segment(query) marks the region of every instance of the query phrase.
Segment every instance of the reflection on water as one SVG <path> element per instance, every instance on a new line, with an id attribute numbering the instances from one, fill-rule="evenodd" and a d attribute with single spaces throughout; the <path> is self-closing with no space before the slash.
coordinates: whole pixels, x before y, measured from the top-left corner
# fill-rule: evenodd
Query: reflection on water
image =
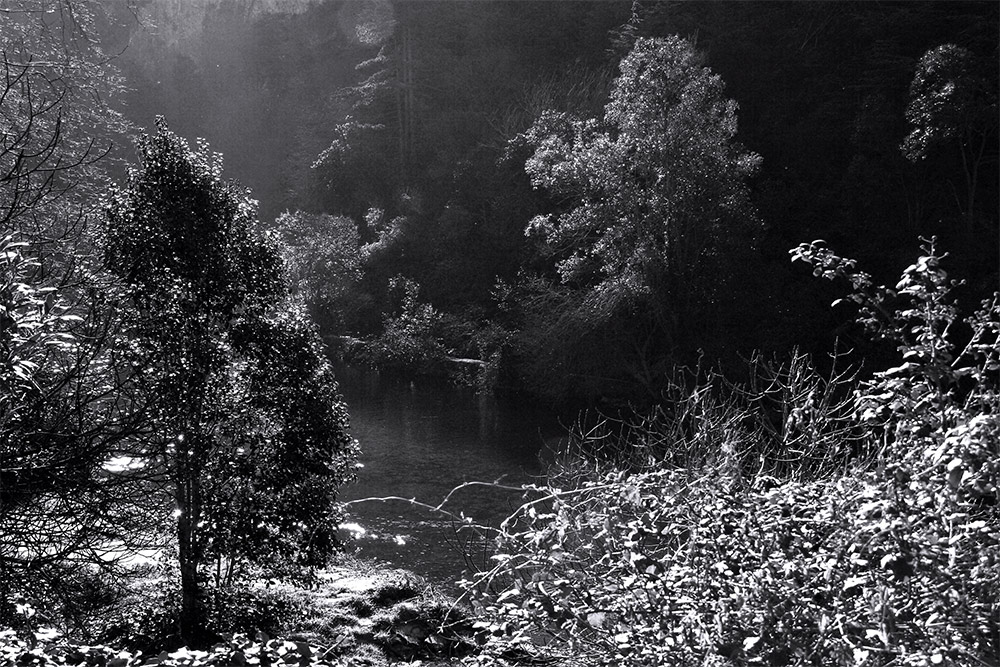
<path id="1" fill-rule="evenodd" d="M 516 486 L 534 479 L 542 470 L 537 457 L 544 441 L 558 437 L 563 431 L 554 416 L 525 405 L 474 394 L 472 390 L 453 387 L 441 378 L 403 378 L 358 367 L 339 366 L 336 373 L 351 416 L 351 431 L 362 447 L 360 480 L 342 490 L 341 498 L 347 501 L 371 497 L 400 496 L 437 506 L 454 487 L 469 481 L 497 481 Z M 441 515 L 397 501 L 351 504 L 344 528 L 352 533 L 362 554 L 411 570 L 444 585 L 459 579 L 465 566 L 461 535 L 456 535 L 456 522 Z M 459 490 L 444 509 L 495 525 L 519 504 L 520 493 L 475 486 Z"/>

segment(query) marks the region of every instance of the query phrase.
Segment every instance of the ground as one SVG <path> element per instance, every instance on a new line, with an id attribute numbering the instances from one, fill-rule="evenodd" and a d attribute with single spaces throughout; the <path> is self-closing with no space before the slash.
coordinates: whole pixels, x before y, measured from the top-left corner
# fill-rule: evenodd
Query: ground
<path id="1" fill-rule="evenodd" d="M 467 610 L 425 583 L 420 577 L 404 570 L 380 568 L 368 563 L 357 562 L 332 568 L 321 573 L 318 585 L 309 590 L 295 589 L 294 595 L 303 597 L 309 613 L 288 638 L 308 642 L 325 650 L 330 657 L 348 658 L 351 665 L 409 664 L 424 667 L 444 667 L 459 664 L 456 659 L 471 652 L 475 647 L 472 625 Z"/>

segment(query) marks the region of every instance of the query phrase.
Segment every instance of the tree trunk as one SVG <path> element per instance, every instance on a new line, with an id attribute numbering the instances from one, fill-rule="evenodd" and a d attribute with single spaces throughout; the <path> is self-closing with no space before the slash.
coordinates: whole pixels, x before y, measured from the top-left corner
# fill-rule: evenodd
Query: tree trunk
<path id="1" fill-rule="evenodd" d="M 199 476 L 192 463 L 192 449 L 197 443 L 181 441 L 177 443 L 176 462 L 176 485 L 175 498 L 179 515 L 177 521 L 181 591 L 181 606 L 179 622 L 179 631 L 184 644 L 197 647 L 206 636 L 207 612 L 205 605 L 205 596 L 199 573 L 202 558 L 197 530 L 201 512 L 201 493 Z"/>
<path id="2" fill-rule="evenodd" d="M 412 37 L 409 27 L 404 25 L 400 28 L 398 49 L 397 82 L 398 86 L 397 105 L 399 144 L 399 164 L 401 185 L 405 187 L 409 182 L 414 128 L 413 130 L 415 106 Z"/>

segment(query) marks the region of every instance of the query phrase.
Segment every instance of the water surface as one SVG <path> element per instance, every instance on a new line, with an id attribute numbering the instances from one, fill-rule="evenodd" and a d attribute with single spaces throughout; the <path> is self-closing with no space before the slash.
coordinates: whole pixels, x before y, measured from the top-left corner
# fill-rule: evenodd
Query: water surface
<path id="1" fill-rule="evenodd" d="M 539 453 L 545 441 L 557 440 L 564 431 L 555 416 L 523 402 L 476 395 L 474 390 L 452 386 L 444 378 L 406 378 L 360 367 L 338 366 L 337 376 L 351 416 L 351 431 L 362 447 L 358 482 L 342 489 L 341 498 L 347 501 L 373 497 L 400 496 L 436 506 L 462 482 L 499 480 L 502 484 L 515 486 L 535 480 L 540 473 Z M 364 530 L 355 543 L 361 555 L 410 569 L 438 584 L 449 585 L 467 568 L 462 537 L 456 534 L 456 523 L 448 517 L 398 501 L 351 503 L 347 520 Z M 455 514 L 471 516 L 478 522 L 498 523 L 520 502 L 521 494 L 477 486 L 460 490 L 444 508 Z M 475 561 L 482 559 L 482 548 L 473 548 Z"/>

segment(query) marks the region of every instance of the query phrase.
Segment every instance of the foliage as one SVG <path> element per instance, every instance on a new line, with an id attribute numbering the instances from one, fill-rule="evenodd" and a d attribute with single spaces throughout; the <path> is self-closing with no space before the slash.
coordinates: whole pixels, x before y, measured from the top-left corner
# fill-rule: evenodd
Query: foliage
<path id="1" fill-rule="evenodd" d="M 177 633 L 178 622 L 181 611 L 181 592 L 175 583 L 160 576 L 151 576 L 131 586 L 127 594 L 104 606 L 104 618 L 93 626 L 101 629 L 96 638 L 101 643 L 148 655 L 176 649 L 183 645 Z M 273 636 L 287 630 L 305 615 L 307 606 L 301 595 L 288 587 L 257 582 L 253 584 L 241 583 L 213 590 L 208 603 L 208 633 L 215 637 L 224 637 L 238 632 L 252 637 L 256 632 L 263 632 Z"/>
<path id="2" fill-rule="evenodd" d="M 1000 579 L 1000 522 L 995 494 L 1000 478 L 997 369 L 1000 350 L 1000 310 L 995 299 L 967 319 L 969 343 L 958 352 L 952 342 L 959 316 L 950 298 L 950 284 L 931 243 L 894 289 L 878 286 L 847 261 L 816 244 L 799 246 L 792 254 L 813 264 L 817 275 L 850 278 L 855 288 L 850 297 L 864 306 L 863 316 L 880 334 L 898 343 L 903 363 L 859 384 L 850 414 L 837 416 L 831 424 L 853 421 L 860 428 L 869 462 L 840 451 L 841 466 L 819 468 L 792 480 L 779 472 L 782 451 L 762 452 L 760 472 L 739 464 L 745 417 L 713 431 L 712 413 L 692 402 L 667 441 L 641 421 L 631 441 L 660 443 L 651 460 L 629 454 L 626 467 L 582 461 L 556 475 L 503 524 L 494 567 L 474 582 L 493 593 L 482 598 L 483 629 L 496 636 L 496 650 L 565 653 L 586 664 L 672 665 L 878 665 L 989 664 L 1000 651 L 997 588 Z M 685 455 L 684 436 L 696 441 L 700 432 L 711 437 L 697 452 L 715 452 L 714 457 L 669 458 L 675 441 Z M 798 450 L 824 442 L 806 430 Z"/>
<path id="3" fill-rule="evenodd" d="M 393 165 L 390 158 L 386 157 L 387 147 L 393 146 L 384 125 L 358 122 L 349 117 L 334 129 L 336 137 L 330 145 L 320 153 L 311 166 L 314 195 L 326 210 L 331 210 L 358 218 L 371 207 L 383 207 L 390 203 L 393 195 L 390 176 L 393 172 Z"/>
<path id="4" fill-rule="evenodd" d="M 446 600 L 423 600 L 418 602 L 405 602 L 398 604 L 387 614 L 374 617 L 372 625 L 377 641 L 391 657 L 409 660 L 420 658 L 442 658 L 468 654 L 476 648 L 472 635 L 471 623 L 464 613 L 456 609 L 453 602 Z"/>
<path id="5" fill-rule="evenodd" d="M 954 223 L 969 210 L 959 137 L 943 141 L 916 163 L 904 159 L 898 147 L 915 127 L 905 117 L 922 56 L 946 43 L 975 55 L 963 72 L 988 84 L 996 83 L 997 4 L 978 2 L 908 4 L 817 2 L 790 5 L 638 2 L 513 3 L 495 0 L 429 3 L 403 2 L 316 3 L 213 3 L 188 7 L 158 0 L 138 7 L 157 29 L 130 31 L 128 48 L 117 61 L 128 68 L 130 117 L 139 121 L 164 112 L 186 136 L 208 136 L 244 181 L 253 185 L 268 220 L 288 208 L 351 216 L 367 243 L 375 235 L 362 222 L 365 211 L 377 205 L 391 221 L 404 213 L 411 219 L 401 244 L 366 267 L 364 289 L 372 305 L 358 336 L 376 331 L 385 308 L 384 284 L 398 272 L 420 282 L 424 299 L 452 315 L 490 306 L 488 290 L 498 276 L 511 281 L 521 267 L 556 279 L 555 264 L 570 255 L 534 256 L 523 226 L 540 213 L 558 216 L 576 205 L 544 189 L 533 190 L 523 165 L 536 151 L 522 142 L 500 159 L 511 138 L 525 131 L 547 109 L 602 122 L 613 73 L 638 40 L 686 36 L 726 84 L 724 97 L 739 101 L 739 141 L 766 158 L 751 184 L 755 203 L 767 225 L 745 255 L 703 256 L 705 276 L 726 276 L 728 285 L 699 280 L 677 297 L 703 305 L 697 318 L 678 316 L 690 339 L 678 345 L 679 363 L 691 364 L 698 348 L 728 364 L 751 351 L 830 350 L 846 323 L 815 305 L 827 298 L 786 264 L 784 250 L 803 236 L 828 238 L 854 257 L 887 269 L 905 261 L 906 239 L 936 233 L 967 260 L 968 290 L 993 291 L 996 262 L 996 113 L 984 115 L 987 141 L 975 192 L 975 234 Z M 646 358 L 654 362 L 648 375 L 629 353 L 621 355 L 640 379 L 669 370 L 669 343 L 655 332 Z M 595 333 L 568 362 L 582 363 L 623 339 L 613 326 Z M 624 330 L 649 332 L 648 309 L 639 295 L 614 315 L 633 318 Z M 605 369 L 595 366 L 561 378 L 574 387 L 597 381 Z M 605 386 L 629 388 L 632 399 L 645 389 L 625 371 Z M 411 158 L 406 179 L 398 168 L 405 143 Z M 976 141 L 965 144 L 969 158 L 979 154 Z M 420 202 L 420 212 L 411 212 L 404 196 Z M 581 312 L 580 326 L 598 326 Z M 551 387 L 550 376 L 530 384 Z M 626 181 L 623 170 L 608 176 Z"/>
<path id="6" fill-rule="evenodd" d="M 218 591 L 212 600 L 211 627 L 218 637 L 201 651 L 183 646 L 175 631 L 181 596 L 177 586 L 156 575 L 145 579 L 121 601 L 107 607 L 109 632 L 82 642 L 40 621 L 18 631 L 0 631 L 0 665 L 28 664 L 49 665 L 88 665 L 98 667 L 156 664 L 208 665 L 287 664 L 343 667 L 422 659 L 432 664 L 445 664 L 445 658 L 468 654 L 475 647 L 468 610 L 445 597 L 411 573 L 363 563 L 330 570 L 306 588 L 270 581 Z"/>
<path id="7" fill-rule="evenodd" d="M 692 44 L 678 37 L 639 40 L 622 62 L 602 119 L 581 120 L 568 113 L 545 112 L 521 139 L 535 151 L 524 165 L 534 187 L 545 192 L 556 212 L 537 216 L 529 223 L 527 233 L 543 240 L 565 288 L 565 298 L 558 299 L 558 290 L 548 291 L 555 303 L 525 322 L 537 332 L 532 336 L 548 353 L 558 355 L 548 339 L 560 340 L 562 373 L 654 389 L 655 380 L 685 349 L 712 344 L 707 331 L 723 328 L 713 321 L 728 289 L 736 290 L 733 256 L 753 246 L 757 224 L 746 183 L 760 159 L 736 143 L 736 103 L 725 97 L 722 79 L 705 66 Z M 604 368 L 587 368 L 587 360 L 597 359 L 595 349 L 615 360 Z M 574 347 L 579 349 L 580 365 L 572 359 Z"/>
<path id="8" fill-rule="evenodd" d="M 77 342 L 68 329 L 81 318 L 71 313 L 65 301 L 54 287 L 43 287 L 31 280 L 31 271 L 39 266 L 37 261 L 24 256 L 22 250 L 28 243 L 13 241 L 13 237 L 9 236 L 0 241 L 1 300 L 0 337 L 3 348 L 3 364 L 0 370 L 0 412 L 3 416 L 2 424 L 9 434 L 5 440 L 11 445 L 12 431 L 19 431 L 18 422 L 29 418 L 27 403 L 32 402 L 32 396 L 42 391 L 48 364 L 57 365 L 60 356 L 72 355 Z M 12 468 L 29 467 L 23 461 Z"/>
<path id="9" fill-rule="evenodd" d="M 285 252 L 285 262 L 289 272 L 293 291 L 306 305 L 312 318 L 325 332 L 344 333 L 355 330 L 358 319 L 356 312 L 370 307 L 367 297 L 360 290 L 358 285 L 363 275 L 363 258 L 360 238 L 356 224 L 349 218 L 297 211 L 284 213 L 274 222 L 281 235 Z"/>
<path id="10" fill-rule="evenodd" d="M 366 346 L 365 355 L 371 363 L 381 366 L 396 367 L 420 371 L 432 370 L 443 363 L 446 352 L 440 341 L 441 314 L 430 305 L 419 301 L 419 284 L 402 276 L 396 276 L 389 283 L 390 293 L 395 294 L 398 306 L 396 315 L 386 315 L 383 321 L 383 332 Z"/>
<path id="11" fill-rule="evenodd" d="M 989 70 L 980 65 L 971 51 L 953 44 L 944 44 L 925 53 L 918 64 L 910 89 L 910 101 L 905 115 L 912 129 L 902 144 L 902 152 L 911 162 L 925 160 L 935 147 L 950 144 L 958 147 L 961 171 L 965 182 L 965 202 L 959 202 L 959 209 L 963 210 L 970 232 L 976 220 L 976 204 L 982 167 L 991 160 L 996 160 L 998 97 L 996 77 L 985 73 Z"/>
<path id="12" fill-rule="evenodd" d="M 554 403 L 602 394 L 613 394 L 613 380 L 619 380 L 619 375 L 630 370 L 622 360 L 623 353 L 618 335 L 627 319 L 623 316 L 608 319 L 601 316 L 597 305 L 589 302 L 585 293 L 537 276 L 522 275 L 514 285 L 509 286 L 513 335 L 512 354 L 513 362 L 526 388 L 533 394 Z"/>
<path id="13" fill-rule="evenodd" d="M 736 103 L 723 97 L 723 81 L 704 66 L 692 46 L 680 38 L 640 40 L 621 64 L 621 73 L 614 83 L 602 123 L 576 120 L 564 114 L 544 114 L 526 136 L 536 150 L 525 166 L 534 186 L 569 204 L 563 213 L 536 217 L 528 227 L 564 257 L 557 264 L 563 282 L 592 286 L 594 300 L 607 301 L 609 313 L 619 302 L 647 293 L 650 304 L 665 298 L 671 311 L 681 307 L 681 283 L 687 291 L 708 277 L 700 268 L 729 239 L 753 223 L 744 182 L 759 160 L 736 145 Z"/>
<path id="14" fill-rule="evenodd" d="M 884 664 L 894 657 L 902 664 L 975 664 L 993 652 L 989 628 L 995 603 L 990 588 L 996 584 L 997 531 L 978 522 L 956 525 L 946 504 L 910 505 L 914 497 L 893 498 L 893 482 L 872 474 L 811 483 L 788 482 L 769 491 L 736 489 L 708 476 L 693 479 L 682 471 L 664 469 L 635 475 L 609 472 L 566 492 L 554 491 L 533 517 L 524 516 L 518 530 L 510 530 L 496 570 L 511 574 L 499 597 L 483 609 L 497 619 L 482 626 L 507 640 L 526 643 L 530 637 L 549 636 L 565 642 L 571 652 L 591 657 L 587 664 L 696 665 L 715 658 L 720 664 Z"/>
<path id="15" fill-rule="evenodd" d="M 494 391 L 504 383 L 509 381 L 508 357 L 514 337 L 514 333 L 499 323 L 489 321 L 475 330 L 471 337 L 471 345 L 476 358 L 483 362 L 482 366 L 477 369 L 473 383 L 479 393 L 489 393 Z"/>
<path id="16" fill-rule="evenodd" d="M 926 52 L 919 62 L 910 90 L 910 102 L 906 111 L 906 118 L 914 128 L 903 143 L 903 152 L 911 161 L 925 158 L 933 146 L 951 140 L 966 141 L 966 132 L 986 130 L 996 117 L 995 91 L 991 96 L 990 84 L 977 68 L 973 54 L 967 49 L 954 44 L 944 44 Z"/>
<path id="17" fill-rule="evenodd" d="M 203 145 L 193 151 L 159 119 L 157 134 L 140 140 L 141 167 L 131 172 L 127 187 L 115 192 L 108 206 L 102 241 L 106 266 L 123 281 L 131 315 L 133 359 L 149 369 L 136 380 L 137 392 L 154 400 L 157 429 L 132 452 L 157 479 L 175 516 L 182 592 L 181 635 L 192 642 L 205 627 L 205 587 L 210 575 L 215 585 L 224 587 L 239 577 L 243 563 L 283 563 L 291 567 L 321 563 L 334 546 L 335 489 L 350 477 L 356 447 L 347 432 L 347 415 L 314 328 L 302 312 L 288 302 L 279 251 L 273 241 L 257 232 L 254 203 L 238 185 L 222 181 L 220 160 Z"/>
<path id="18" fill-rule="evenodd" d="M 260 633 L 253 639 L 241 634 L 235 634 L 205 650 L 182 648 L 149 656 L 101 645 L 83 646 L 62 641 L 57 633 L 49 629 L 42 629 L 31 641 L 18 638 L 10 631 L 0 631 L 0 666 L 11 667 L 16 665 L 33 664 L 43 667 L 134 667 L 151 663 L 170 667 L 207 667 L 211 665 L 223 665 L 265 663 L 277 666 L 314 667 L 343 667 L 345 662 L 326 656 L 322 649 L 313 647 L 305 642 L 274 639 Z"/>
<path id="19" fill-rule="evenodd" d="M 637 409 L 624 410 L 617 416 L 600 415 L 596 422 L 582 415 L 571 431 L 569 443 L 558 459 L 575 467 L 574 461 L 594 459 L 617 469 L 638 472 L 663 468 L 686 469 L 696 476 L 705 468 L 724 474 L 736 485 L 750 484 L 758 478 L 807 480 L 836 473 L 851 459 L 873 459 L 880 450 L 868 448 L 854 419 L 852 391 L 857 374 L 853 369 L 839 370 L 835 362 L 823 376 L 806 354 L 797 351 L 785 361 L 765 360 L 759 355 L 749 359 L 744 373 L 749 379 L 740 385 L 728 380 L 718 371 L 701 369 L 677 369 L 668 380 L 658 403 L 642 413 Z"/>
<path id="20" fill-rule="evenodd" d="M 853 262 L 838 257 L 817 242 L 794 249 L 793 256 L 813 264 L 815 273 L 826 278 L 847 278 L 856 290 L 848 297 L 860 304 L 863 321 L 874 331 L 895 343 L 904 363 L 878 373 L 861 388 L 858 404 L 859 416 L 874 428 L 885 432 L 894 456 L 887 466 L 902 466 L 900 473 L 905 479 L 918 471 L 909 469 L 911 465 L 942 464 L 941 457 L 948 457 L 948 482 L 958 492 L 959 503 L 995 503 L 996 495 L 992 459 L 997 455 L 996 442 L 990 443 L 997 403 L 1000 398 L 996 372 L 1000 367 L 1000 294 L 985 303 L 962 323 L 951 292 L 956 285 L 941 266 L 945 256 L 937 253 L 934 240 L 927 241 L 917 262 L 906 269 L 895 288 L 873 285 L 868 275 L 856 269 Z M 892 311 L 886 306 L 889 299 L 900 302 Z M 959 334 L 952 329 L 964 324 L 967 331 Z M 965 341 L 964 347 L 958 347 L 955 339 Z M 963 480 L 972 483 L 966 490 Z"/>
<path id="21" fill-rule="evenodd" d="M 0 607 L 0 626 L 7 630 L 12 630 L 22 637 L 29 637 L 41 627 L 54 628 L 81 641 L 91 641 L 99 635 L 104 624 L 109 606 L 122 597 L 132 582 L 131 578 L 123 576 L 119 568 L 102 567 L 96 558 L 70 554 L 73 558 L 67 558 L 65 553 L 57 553 L 51 559 L 38 558 L 38 564 L 22 569 L 7 566 L 5 599 Z"/>
<path id="22" fill-rule="evenodd" d="M 0 35 L 0 114 L 5 128 L 0 145 L 0 173 L 10 189 L 0 204 L 0 226 L 5 234 L 16 230 L 38 245 L 33 252 L 47 262 L 50 253 L 65 252 L 81 244 L 87 216 L 95 212 L 98 194 L 107 183 L 106 167 L 113 142 L 131 128 L 116 107 L 125 86 L 112 58 L 100 41 L 99 26 L 109 20 L 109 8 L 91 0 L 69 3 L 58 0 L 12 0 L 3 6 Z"/>
<path id="23" fill-rule="evenodd" d="M 122 563 L 134 550 L 156 544 L 156 524 L 143 497 L 114 464 L 124 442 L 145 427 L 144 405 L 123 400 L 125 378 L 137 369 L 124 369 L 114 344 L 122 322 L 114 307 L 115 289 L 92 267 L 91 217 L 98 205 L 96 195 L 104 189 L 112 139 L 129 127 L 112 105 L 122 90 L 120 76 L 98 39 L 98 25 L 108 17 L 104 6 L 91 1 L 17 0 L 5 3 L 0 14 L 0 230 L 0 478 L 0 597 L 5 599 L 0 615 L 6 618 L 13 604 L 29 604 L 54 622 L 78 625 L 90 603 L 86 581 L 112 571 L 120 575 Z"/>

